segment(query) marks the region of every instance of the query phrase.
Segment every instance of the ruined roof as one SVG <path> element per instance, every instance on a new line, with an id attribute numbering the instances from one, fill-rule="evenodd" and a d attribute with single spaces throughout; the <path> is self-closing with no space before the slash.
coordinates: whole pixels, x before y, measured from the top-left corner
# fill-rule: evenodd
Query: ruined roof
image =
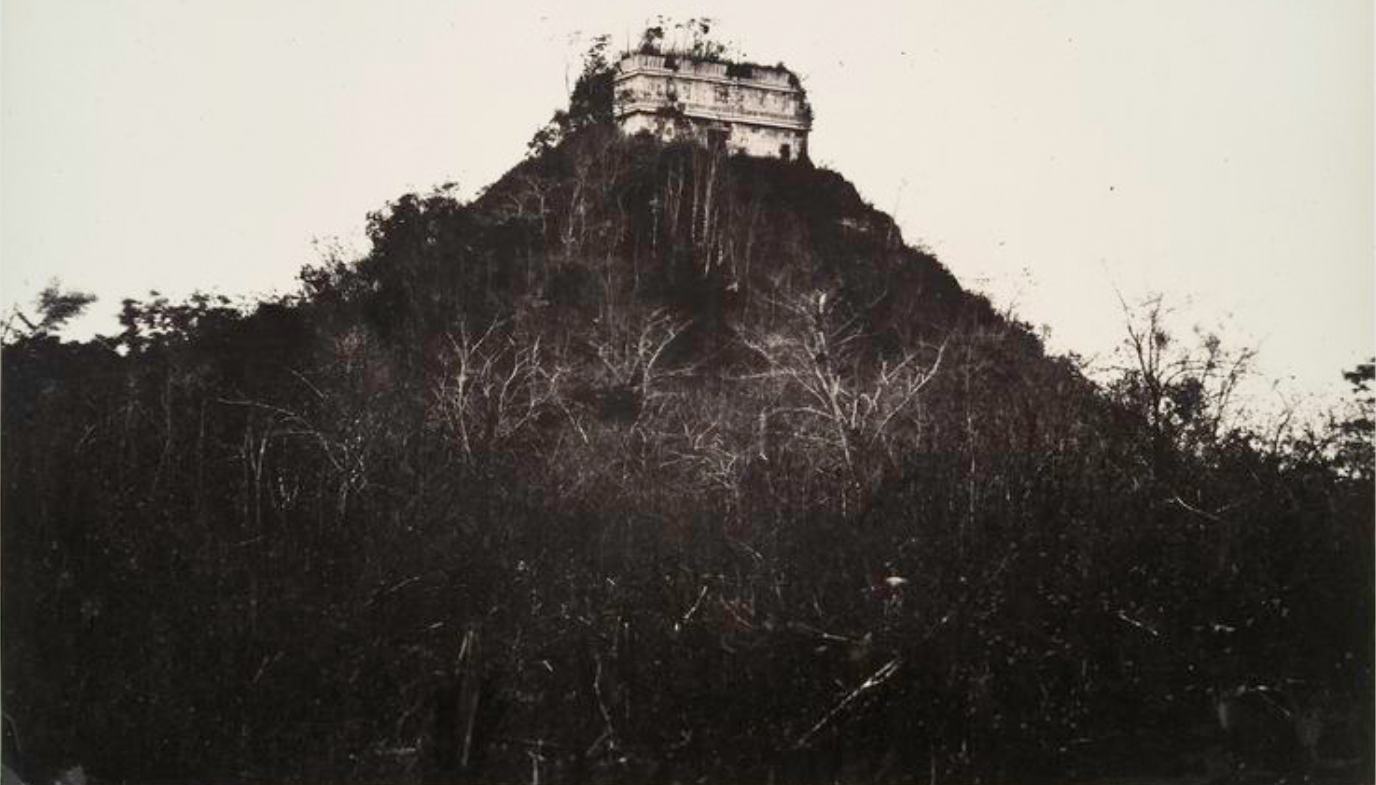
<path id="1" fill-rule="evenodd" d="M 758 85 L 790 90 L 802 90 L 798 76 L 782 64 L 766 65 L 745 61 L 733 61 L 698 56 L 670 51 L 662 53 L 633 52 L 623 55 L 617 65 L 618 75 L 625 75 L 638 71 L 663 72 L 675 72 L 682 76 L 749 81 Z"/>

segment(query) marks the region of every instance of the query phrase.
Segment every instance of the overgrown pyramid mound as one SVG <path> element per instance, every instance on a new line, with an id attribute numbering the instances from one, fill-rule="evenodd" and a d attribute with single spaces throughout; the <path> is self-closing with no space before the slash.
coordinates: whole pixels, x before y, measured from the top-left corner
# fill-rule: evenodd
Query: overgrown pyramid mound
<path id="1" fill-rule="evenodd" d="M 1321 772 L 1343 781 L 1368 780 L 1371 677 L 1371 478 L 1360 424 L 1283 443 L 1227 424 L 1215 365 L 1167 377 L 1147 361 L 1102 388 L 1086 380 L 1072 358 L 1049 357 L 1032 331 L 970 292 L 834 171 L 622 134 L 597 114 L 566 113 L 536 137 L 531 155 L 469 203 L 442 192 L 401 197 L 369 218 L 370 252 L 304 269 L 300 293 L 242 312 L 215 300 L 127 302 L 120 334 L 75 345 L 38 327 L 3 347 L 3 656 L 6 710 L 24 738 L 22 774 L 38 779 L 76 762 L 101 781 L 569 782 L 1062 781 L 1099 775 L 1200 776 L 1218 759 L 1270 773 Z M 574 97 L 593 106 L 607 97 L 593 78 Z M 1146 357 L 1172 350 L 1153 328 Z M 1219 729 L 1224 708 L 1248 721 Z"/>

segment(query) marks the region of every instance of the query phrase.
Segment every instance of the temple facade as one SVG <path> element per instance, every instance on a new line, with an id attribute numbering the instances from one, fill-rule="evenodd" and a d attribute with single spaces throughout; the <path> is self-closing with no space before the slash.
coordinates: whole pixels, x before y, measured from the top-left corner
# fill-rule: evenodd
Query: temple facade
<path id="1" fill-rule="evenodd" d="M 666 141 L 689 136 L 707 144 L 722 144 L 729 152 L 790 160 L 805 157 L 812 118 L 805 92 L 794 74 L 782 66 L 765 66 L 699 60 L 684 55 L 633 53 L 621 58 L 614 77 L 615 115 L 620 128 L 627 134 L 647 132 Z"/>

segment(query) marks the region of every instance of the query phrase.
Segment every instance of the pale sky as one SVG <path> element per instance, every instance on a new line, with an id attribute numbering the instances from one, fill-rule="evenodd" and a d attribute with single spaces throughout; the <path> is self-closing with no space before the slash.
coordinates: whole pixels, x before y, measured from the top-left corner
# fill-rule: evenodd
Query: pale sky
<path id="1" fill-rule="evenodd" d="M 1340 372 L 1373 353 L 1373 19 L 1366 0 L 905 0 L 901 2 L 631 3 L 285 0 L 0 0 L 0 302 L 26 302 L 52 277 L 102 297 L 83 331 L 113 332 L 119 300 L 155 289 L 179 297 L 198 289 L 234 296 L 290 290 L 300 266 L 318 260 L 315 239 L 365 251 L 364 216 L 402 194 L 457 180 L 468 197 L 520 160 L 531 134 L 563 103 L 589 37 L 603 31 L 630 42 L 654 15 L 715 17 L 719 33 L 757 61 L 783 61 L 803 76 L 817 116 L 811 147 L 814 160 L 848 176 L 868 200 L 897 218 L 908 240 L 934 250 L 963 283 L 1051 331 L 1051 349 L 1103 356 L 1123 334 L 1115 286 L 1131 299 L 1160 290 L 1179 307 L 1180 327 L 1222 325 L 1227 342 L 1260 347 L 1262 372 L 1295 395 L 1341 391 Z"/>

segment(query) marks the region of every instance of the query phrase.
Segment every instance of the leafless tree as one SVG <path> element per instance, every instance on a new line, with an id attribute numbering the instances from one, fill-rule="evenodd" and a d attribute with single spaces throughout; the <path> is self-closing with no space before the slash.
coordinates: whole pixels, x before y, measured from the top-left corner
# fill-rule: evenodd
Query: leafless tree
<path id="1" fill-rule="evenodd" d="M 559 394 L 560 371 L 545 368 L 539 339 L 524 346 L 504 331 L 505 322 L 495 321 L 477 337 L 464 327 L 457 336 L 450 335 L 449 371 L 442 375 L 435 391 L 435 411 L 456 440 L 463 453 L 470 458 L 477 452 L 497 447 L 510 441 L 533 421 L 547 405 L 553 405 Z"/>
<path id="2" fill-rule="evenodd" d="M 654 396 L 655 382 L 667 374 L 662 363 L 665 352 L 675 339 L 691 324 L 691 320 L 677 319 L 665 309 L 658 308 L 639 318 L 624 312 L 607 310 L 604 314 L 594 346 L 599 360 L 610 375 L 614 384 L 635 389 L 643 402 Z"/>
<path id="3" fill-rule="evenodd" d="M 1177 340 L 1167 327 L 1170 311 L 1161 295 L 1150 296 L 1135 308 L 1119 296 L 1125 317 L 1124 361 L 1115 368 L 1121 375 L 1120 392 L 1141 414 L 1165 450 L 1172 445 L 1194 449 L 1226 432 L 1239 412 L 1235 411 L 1238 389 L 1251 371 L 1257 352 L 1249 348 L 1234 350 L 1226 347 L 1217 335 L 1197 329 L 1198 345 L 1191 347 Z"/>
<path id="4" fill-rule="evenodd" d="M 858 347 L 864 334 L 856 327 L 856 318 L 842 319 L 834 295 L 818 291 L 781 304 L 782 321 L 778 329 L 745 330 L 742 339 L 747 347 L 766 362 L 766 370 L 755 376 L 775 380 L 799 395 L 779 397 L 783 403 L 761 414 L 766 420 L 776 416 L 801 415 L 821 427 L 813 437 L 838 453 L 849 475 L 858 480 L 859 451 L 875 449 L 887 450 L 895 436 L 898 423 L 914 413 L 922 393 L 939 372 L 947 344 L 909 346 L 898 357 L 873 360 L 863 357 Z"/>

